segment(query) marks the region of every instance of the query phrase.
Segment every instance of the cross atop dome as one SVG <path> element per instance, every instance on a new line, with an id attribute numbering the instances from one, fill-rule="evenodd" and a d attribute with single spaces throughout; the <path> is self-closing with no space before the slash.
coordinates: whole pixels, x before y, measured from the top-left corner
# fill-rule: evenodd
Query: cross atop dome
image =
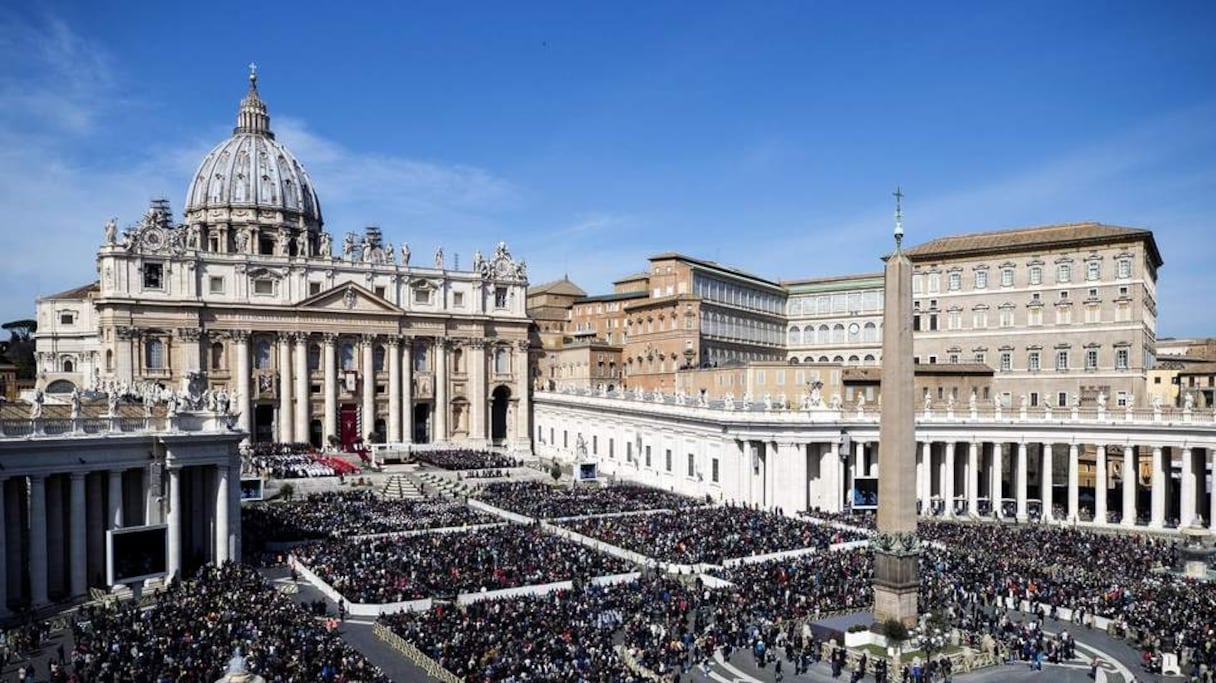
<path id="1" fill-rule="evenodd" d="M 257 64 L 252 61 L 249 65 L 249 91 L 242 101 L 238 112 L 237 125 L 234 130 L 234 134 L 259 134 L 274 138 L 269 126 L 269 117 L 266 105 L 260 98 L 257 88 Z"/>

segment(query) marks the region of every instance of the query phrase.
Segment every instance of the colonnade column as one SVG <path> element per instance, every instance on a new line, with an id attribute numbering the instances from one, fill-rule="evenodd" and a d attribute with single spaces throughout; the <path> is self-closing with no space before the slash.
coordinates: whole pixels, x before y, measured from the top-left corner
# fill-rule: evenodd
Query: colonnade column
<path id="1" fill-rule="evenodd" d="M 916 472 L 916 496 L 919 502 L 920 514 L 925 515 L 929 514 L 931 510 L 931 495 L 927 492 L 931 491 L 931 483 L 932 443 L 924 441 L 919 443 L 920 456 L 917 461 Z"/>
<path id="2" fill-rule="evenodd" d="M 443 338 L 436 338 L 433 345 L 434 369 L 434 406 L 432 442 L 441 443 L 448 441 L 447 422 L 448 409 L 447 388 L 447 341 Z"/>
<path id="3" fill-rule="evenodd" d="M 1023 441 L 1018 443 L 1016 458 L 1015 487 L 1016 509 L 1016 520 L 1023 522 L 1028 521 L 1028 497 L 1027 493 L 1028 483 L 1028 445 Z"/>
<path id="4" fill-rule="evenodd" d="M 363 335 L 361 347 L 362 391 L 362 421 L 360 437 L 365 439 L 374 429 L 375 423 L 375 401 L 374 397 L 375 385 L 374 348 L 375 338 L 371 335 Z"/>
<path id="5" fill-rule="evenodd" d="M 1071 519 L 1075 521 L 1079 518 L 1080 511 L 1079 506 L 1079 448 L 1077 444 L 1073 443 L 1069 445 L 1068 460 L 1068 514 Z"/>
<path id="6" fill-rule="evenodd" d="M 1134 526 L 1136 522 L 1136 498 L 1135 500 L 1137 472 L 1135 452 L 1133 446 L 1125 446 L 1123 454 L 1122 479 L 1122 526 Z"/>
<path id="7" fill-rule="evenodd" d="M 515 374 L 515 385 L 514 393 L 518 396 L 517 403 L 515 437 L 516 443 L 523 443 L 531 438 L 529 423 L 530 416 L 529 369 L 529 341 L 525 339 L 518 342 L 517 362 L 514 366 Z"/>
<path id="8" fill-rule="evenodd" d="M 39 606 L 48 603 L 47 548 L 47 526 L 45 484 L 45 475 L 30 475 L 29 480 L 29 522 L 30 526 L 29 537 L 29 550 L 30 596 L 32 605 Z"/>
<path id="9" fill-rule="evenodd" d="M 401 385 L 403 417 L 403 442 L 412 443 L 414 434 L 414 415 L 412 374 L 413 366 L 412 348 L 413 338 L 405 335 L 402 339 L 401 348 L 402 359 L 401 368 Z"/>
<path id="10" fill-rule="evenodd" d="M 8 560 L 6 511 L 7 507 L 6 492 L 8 478 L 0 475 L 0 617 L 6 617 L 9 613 L 7 605 L 7 576 Z"/>
<path id="11" fill-rule="evenodd" d="M 308 362 L 308 335 L 303 333 L 297 333 L 293 335 L 294 347 L 294 372 L 295 388 L 293 393 L 295 402 L 294 409 L 294 441 L 298 443 L 306 443 L 310 441 L 309 427 L 310 405 L 310 389 Z"/>
<path id="12" fill-rule="evenodd" d="M 469 369 L 470 401 L 470 437 L 480 444 L 487 441 L 486 424 L 486 416 L 489 409 L 486 394 L 486 362 L 485 345 L 483 341 L 474 339 L 468 344 L 466 356 Z"/>
<path id="13" fill-rule="evenodd" d="M 1042 519 L 1049 522 L 1055 519 L 1053 507 L 1054 503 L 1054 462 L 1053 443 L 1042 443 L 1042 450 L 1040 484 L 1040 494 L 1042 513 Z"/>
<path id="14" fill-rule="evenodd" d="M 1216 532 L 1216 448 L 1206 448 L 1207 455 L 1211 463 L 1212 480 L 1209 492 L 1209 528 Z M 1205 478 L 1201 476 L 1200 478 L 1201 482 Z"/>
<path id="15" fill-rule="evenodd" d="M 1003 502 L 1003 444 L 999 443 L 992 443 L 992 464 L 990 494 L 992 509 L 997 517 L 1004 517 Z"/>
<path id="16" fill-rule="evenodd" d="M 1096 448 L 1095 465 L 1095 500 L 1094 521 L 1101 524 L 1107 524 L 1108 491 L 1107 456 L 1105 446 L 1099 444 Z"/>
<path id="17" fill-rule="evenodd" d="M 1163 449 L 1159 446 L 1153 446 L 1151 454 L 1151 493 L 1150 526 L 1154 528 L 1163 528 L 1164 524 L 1166 505 L 1166 484 L 1165 477 L 1166 473 L 1163 466 Z"/>
<path id="18" fill-rule="evenodd" d="M 248 342 L 249 338 L 249 332 L 237 330 L 232 333 L 234 344 L 234 352 L 236 356 L 237 396 L 233 402 L 232 410 L 239 412 L 237 421 L 240 429 L 248 434 L 251 430 L 251 409 L 252 408 L 250 358 Z"/>
<path id="19" fill-rule="evenodd" d="M 215 563 L 218 565 L 230 560 L 229 537 L 229 468 L 225 466 L 217 466 L 215 516 L 216 514 L 215 535 Z"/>
<path id="20" fill-rule="evenodd" d="M 389 413 L 387 429 L 388 429 L 387 440 L 392 443 L 398 443 L 402 441 L 401 434 L 401 396 L 400 339 L 394 336 L 388 339 L 387 346 L 389 382 L 388 387 L 389 396 L 388 409 Z"/>
<path id="21" fill-rule="evenodd" d="M 968 514 L 973 515 L 978 515 L 978 500 L 979 494 L 978 490 L 979 478 L 979 442 L 973 441 L 969 443 L 968 461 L 967 484 L 967 506 Z"/>
<path id="22" fill-rule="evenodd" d="M 1182 448 L 1181 453 L 1181 473 L 1180 492 L 1181 498 L 1179 508 L 1179 525 L 1181 529 L 1190 526 L 1196 515 L 1196 483 L 1193 452 L 1191 448 Z"/>
<path id="23" fill-rule="evenodd" d="M 955 481 L 955 453 L 956 443 L 952 440 L 946 443 L 945 448 L 945 459 L 944 472 L 941 483 L 942 489 L 942 495 L 945 502 L 945 509 L 944 513 L 946 517 L 954 517 Z"/>
<path id="24" fill-rule="evenodd" d="M 181 519 L 182 507 L 180 485 L 181 467 L 168 467 L 169 489 L 167 501 L 168 505 L 167 526 L 168 551 L 169 555 L 167 566 L 168 575 L 171 579 L 180 572 L 181 542 Z"/>
<path id="25" fill-rule="evenodd" d="M 324 422 L 322 431 L 324 444 L 327 448 L 332 437 L 336 437 L 337 405 L 336 354 L 335 346 L 338 335 L 331 333 L 325 333 L 322 337 L 322 361 L 324 369 Z"/>
<path id="26" fill-rule="evenodd" d="M 108 480 L 108 503 L 107 528 L 112 529 L 117 529 L 122 527 L 124 523 L 123 516 L 123 495 L 122 470 L 111 470 L 107 472 Z"/>
<path id="27" fill-rule="evenodd" d="M 842 462 L 840 451 L 840 444 L 836 439 L 829 442 L 826 458 L 821 455 L 820 466 L 821 476 L 827 469 L 828 475 L 824 478 L 829 488 L 826 498 L 830 511 L 839 512 L 844 511 L 843 495 L 846 473 L 841 466 Z M 825 460 L 830 465 L 826 468 L 824 466 Z"/>
<path id="28" fill-rule="evenodd" d="M 69 533 L 70 593 L 72 597 L 84 595 L 87 589 L 87 556 L 85 478 L 85 472 L 73 472 L 70 476 L 70 524 Z"/>
<path id="29" fill-rule="evenodd" d="M 287 333 L 281 333 L 277 340 L 279 356 L 278 366 L 279 378 L 278 386 L 279 394 L 279 401 L 277 438 L 282 442 L 290 442 L 294 441 L 292 393 L 291 338 Z"/>

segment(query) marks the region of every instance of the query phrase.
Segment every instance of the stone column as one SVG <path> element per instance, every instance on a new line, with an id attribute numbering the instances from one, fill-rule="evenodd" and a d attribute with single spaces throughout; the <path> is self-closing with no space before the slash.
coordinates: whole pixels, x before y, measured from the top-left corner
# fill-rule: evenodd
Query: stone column
<path id="1" fill-rule="evenodd" d="M 486 363 L 485 346 L 483 340 L 472 340 L 466 347 L 466 356 L 469 369 L 470 405 L 470 437 L 478 446 L 487 442 L 486 417 L 489 409 L 487 400 L 486 383 Z"/>
<path id="2" fill-rule="evenodd" d="M 1078 519 L 1080 514 L 1079 501 L 1079 446 L 1075 443 L 1069 444 L 1068 463 L 1068 490 L 1067 494 L 1068 498 L 1068 515 L 1074 521 Z"/>
<path id="3" fill-rule="evenodd" d="M 1101 445 L 1096 447 L 1095 466 L 1095 499 L 1094 522 L 1105 525 L 1108 521 L 1107 517 L 1108 509 L 1108 480 L 1106 447 Z"/>
<path id="4" fill-rule="evenodd" d="M 448 441 L 447 422 L 448 409 L 447 386 L 447 344 L 444 338 L 436 338 L 432 347 L 432 353 L 434 365 L 434 400 L 435 408 L 433 417 L 432 442 L 440 443 Z"/>
<path id="5" fill-rule="evenodd" d="M 293 335 L 294 348 L 294 373 L 295 387 L 293 393 L 295 402 L 294 411 L 294 441 L 300 443 L 309 443 L 310 386 L 308 364 L 308 335 L 303 333 L 297 333 Z"/>
<path id="6" fill-rule="evenodd" d="M 7 543 L 7 523 L 6 516 L 7 506 L 6 493 L 8 477 L 0 476 L 0 618 L 8 616 L 9 612 L 7 605 L 7 574 L 9 553 Z"/>
<path id="7" fill-rule="evenodd" d="M 203 348 L 205 348 L 205 341 L 199 342 L 205 339 L 199 328 L 179 328 L 176 335 L 180 340 L 183 356 L 183 371 L 187 373 L 200 371 L 202 367 Z"/>
<path id="8" fill-rule="evenodd" d="M 132 347 L 135 342 L 136 330 L 129 327 L 121 326 L 115 328 L 115 365 L 113 369 L 113 377 L 120 382 L 131 381 L 134 377 L 134 367 Z"/>
<path id="9" fill-rule="evenodd" d="M 181 468 L 176 466 L 168 467 L 168 475 L 169 481 L 167 526 L 168 560 L 167 564 L 168 576 L 171 578 L 178 574 L 181 568 L 181 531 L 182 509 L 180 478 L 181 478 Z"/>
<path id="10" fill-rule="evenodd" d="M 413 338 L 409 336 L 403 336 L 401 344 L 402 361 L 401 366 L 401 385 L 403 418 L 402 423 L 403 441 L 407 443 L 413 443 L 414 428 L 413 386 L 412 382 L 413 360 L 412 352 Z"/>
<path id="11" fill-rule="evenodd" d="M 47 551 L 48 547 L 45 475 L 30 475 L 29 480 L 29 503 L 30 509 L 29 552 L 30 592 L 31 602 L 35 607 L 48 603 L 48 580 Z"/>
<path id="12" fill-rule="evenodd" d="M 967 504 L 968 514 L 973 515 L 978 515 L 979 479 L 979 443 L 973 440 L 969 445 L 967 475 Z"/>
<path id="13" fill-rule="evenodd" d="M 79 471 L 70 474 L 70 519 L 69 534 L 70 544 L 69 560 L 70 566 L 70 595 L 74 597 L 84 595 L 87 590 L 87 540 L 86 535 L 87 527 L 85 489 L 85 472 Z"/>
<path id="14" fill-rule="evenodd" d="M 400 339 L 394 336 L 389 338 L 387 343 L 388 369 L 389 376 L 388 391 L 389 395 L 388 408 L 389 413 L 387 429 L 387 441 L 394 443 L 401 443 L 401 383 L 400 352 Z"/>
<path id="15" fill-rule="evenodd" d="M 1181 529 L 1190 526 L 1196 515 L 1197 501 L 1194 451 L 1190 448 L 1182 448 L 1181 453 L 1181 477 L 1180 486 L 1179 525 Z"/>
<path id="16" fill-rule="evenodd" d="M 516 406 L 517 410 L 515 415 L 516 421 L 513 441 L 518 448 L 527 450 L 527 444 L 531 438 L 530 419 L 529 364 L 529 343 L 527 339 L 518 341 L 517 351 L 512 369 L 514 373 L 515 386 L 513 392 L 517 398 Z"/>
<path id="17" fill-rule="evenodd" d="M 336 435 L 337 409 L 337 389 L 335 344 L 338 336 L 332 333 L 325 333 L 322 338 L 322 358 L 324 378 L 324 411 L 323 438 L 325 447 L 329 446 L 330 438 Z"/>
<path id="18" fill-rule="evenodd" d="M 827 487 L 827 494 L 825 498 L 826 508 L 835 512 L 843 512 L 843 493 L 845 485 L 841 466 L 840 445 L 838 441 L 834 440 L 829 443 L 825 455 L 821 455 L 821 475 L 826 473 L 825 480 Z"/>
<path id="19" fill-rule="evenodd" d="M 236 366 L 237 394 L 230 409 L 239 414 L 237 419 L 239 428 L 248 434 L 251 432 L 251 416 L 252 408 L 250 359 L 249 346 L 249 333 L 245 331 L 233 331 L 232 336 L 234 343 L 234 353 L 236 357 Z"/>
<path id="20" fill-rule="evenodd" d="M 1123 475 L 1122 526 L 1134 526 L 1136 522 L 1136 482 L 1138 474 L 1136 464 L 1136 459 L 1134 447 L 1125 445 L 1123 455 Z"/>
<path id="21" fill-rule="evenodd" d="M 1024 522 L 1028 520 L 1028 448 L 1026 443 L 1023 441 L 1018 443 L 1016 462 L 1015 485 L 1016 515 L 1017 521 Z"/>
<path id="22" fill-rule="evenodd" d="M 374 431 L 376 415 L 375 410 L 375 387 L 376 381 L 374 363 L 374 351 L 375 337 L 371 335 L 364 335 L 361 342 L 362 401 L 362 420 L 360 437 L 366 439 L 369 434 Z"/>
<path id="23" fill-rule="evenodd" d="M 230 559 L 229 536 L 229 467 L 217 465 L 215 515 L 215 564 L 222 564 Z"/>
<path id="24" fill-rule="evenodd" d="M 123 472 L 119 470 L 109 470 L 108 475 L 108 504 L 107 527 L 111 529 L 117 529 L 122 527 L 124 523 L 123 516 L 123 485 L 122 480 Z"/>
<path id="25" fill-rule="evenodd" d="M 1166 472 L 1163 466 L 1163 449 L 1159 446 L 1153 446 L 1151 453 L 1151 495 L 1150 526 L 1159 529 L 1164 527 L 1166 504 Z"/>
<path id="26" fill-rule="evenodd" d="M 931 511 L 931 483 L 932 443 L 927 441 L 919 443 L 919 457 L 916 468 L 916 495 L 919 502 L 922 515 L 928 515 Z"/>
<path id="27" fill-rule="evenodd" d="M 278 384 L 279 398 L 277 438 L 282 442 L 292 442 L 294 438 L 292 393 L 291 341 L 289 333 L 281 333 L 278 338 L 278 348 L 279 356 L 278 367 L 279 379 Z"/>
<path id="28" fill-rule="evenodd" d="M 1003 453 L 1004 443 L 992 443 L 992 464 L 990 492 L 991 503 L 995 515 L 999 518 L 1004 517 L 1003 506 Z"/>
<path id="29" fill-rule="evenodd" d="M 1054 492 L 1053 451 L 1054 445 L 1050 443 L 1042 443 L 1042 450 L 1040 484 L 1040 496 L 1042 508 L 1042 519 L 1046 521 L 1054 521 L 1054 513 L 1053 509 L 1054 499 Z"/>
<path id="30" fill-rule="evenodd" d="M 941 479 L 942 495 L 945 502 L 945 517 L 954 517 L 955 479 L 955 471 L 956 467 L 955 456 L 955 451 L 956 445 L 955 441 L 951 440 L 946 442 L 945 447 L 944 470 Z"/>
<path id="31" fill-rule="evenodd" d="M 1207 448 L 1206 453 L 1211 462 L 1212 481 L 1209 490 L 1209 526 L 1211 530 L 1216 531 L 1216 448 Z M 1200 482 L 1205 478 L 1200 474 Z"/>

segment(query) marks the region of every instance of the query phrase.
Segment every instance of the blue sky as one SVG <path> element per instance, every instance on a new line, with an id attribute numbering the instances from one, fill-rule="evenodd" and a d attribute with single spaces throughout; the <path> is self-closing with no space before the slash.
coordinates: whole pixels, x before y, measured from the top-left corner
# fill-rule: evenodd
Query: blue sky
<path id="1" fill-rule="evenodd" d="M 943 234 L 1089 219 L 1153 229 L 1166 263 L 1159 280 L 1160 336 L 1216 335 L 1208 269 L 1216 252 L 1212 220 L 1216 191 L 1216 2 L 880 3 L 876 2 L 234 3 L 8 3 L 0 9 L 0 251 L 0 319 L 30 316 L 34 297 L 89 282 L 104 220 L 135 221 L 153 195 L 166 195 L 180 212 L 188 180 L 206 151 L 230 133 L 249 62 L 256 60 L 273 127 L 314 177 L 330 231 L 338 235 L 374 223 L 421 255 L 441 244 L 462 261 L 504 239 L 528 264 L 533 283 L 569 275 L 591 293 L 608 291 L 614 278 L 642 269 L 648 254 L 676 249 L 778 279 L 874 271 L 889 244 L 892 188 L 903 184 L 908 238 L 913 244 Z"/>

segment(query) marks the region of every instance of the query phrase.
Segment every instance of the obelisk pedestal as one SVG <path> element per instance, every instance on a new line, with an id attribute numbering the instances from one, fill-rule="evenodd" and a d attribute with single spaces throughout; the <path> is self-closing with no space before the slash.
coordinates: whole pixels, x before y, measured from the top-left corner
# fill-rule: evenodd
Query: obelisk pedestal
<path id="1" fill-rule="evenodd" d="M 912 265 L 901 249 L 902 234 L 901 193 L 897 190 L 896 229 L 896 250 L 887 258 L 884 271 L 885 289 L 883 325 L 881 393 L 882 403 L 879 438 L 878 531 L 872 543 L 875 558 L 874 591 L 874 618 L 879 625 L 895 619 L 909 628 L 916 626 L 920 545 L 917 537 L 916 482 L 915 402 L 912 317 Z"/>

